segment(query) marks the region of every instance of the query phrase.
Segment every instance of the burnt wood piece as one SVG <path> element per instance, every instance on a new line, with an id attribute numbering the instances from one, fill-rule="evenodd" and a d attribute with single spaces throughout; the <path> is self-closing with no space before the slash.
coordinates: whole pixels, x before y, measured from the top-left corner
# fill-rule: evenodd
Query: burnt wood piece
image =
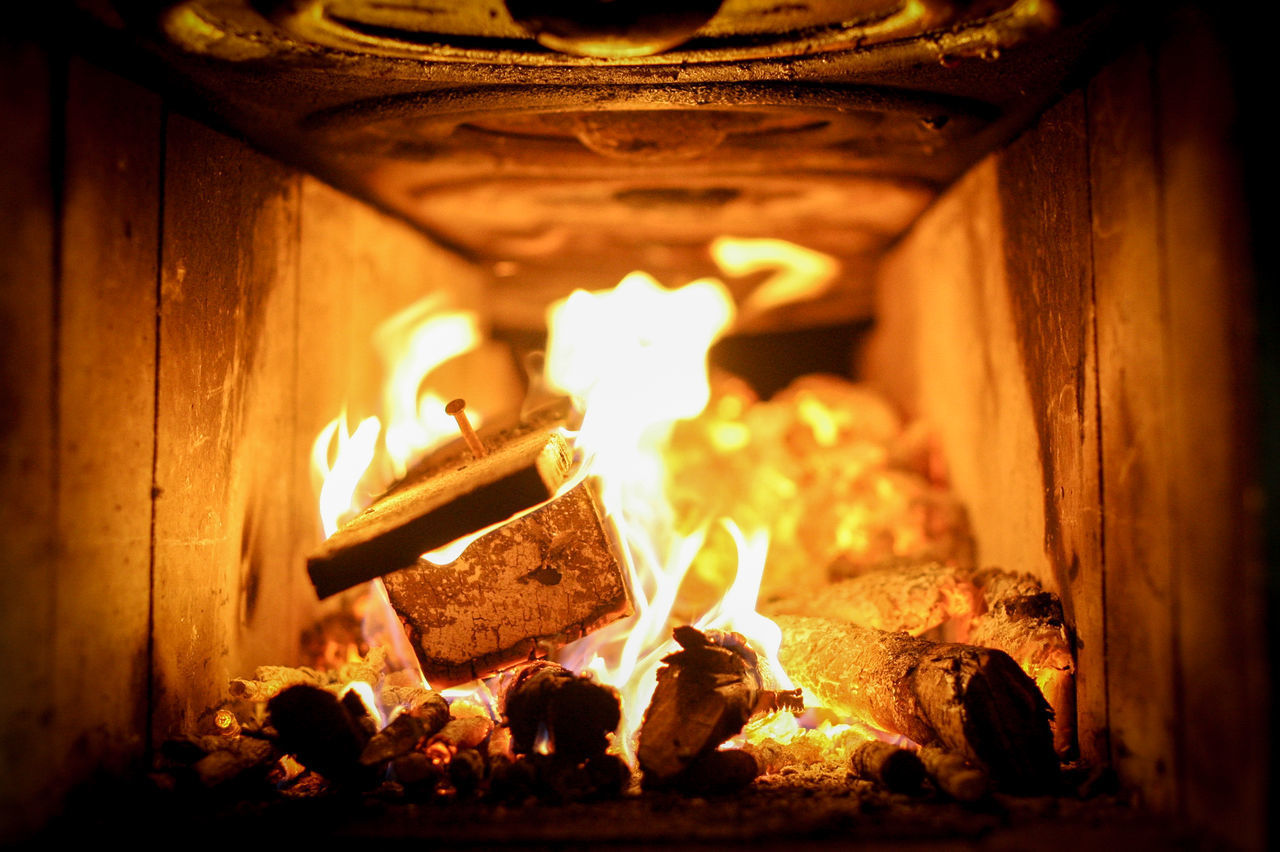
<path id="1" fill-rule="evenodd" d="M 502 711 L 507 720 L 511 735 L 511 748 L 516 755 L 534 752 L 540 730 L 547 733 L 551 752 L 559 757 L 576 762 L 604 754 L 621 719 L 620 699 L 616 689 L 579 676 L 557 664 L 544 661 L 533 661 L 517 673 L 504 693 Z"/>
<path id="2" fill-rule="evenodd" d="M 230 784 L 243 782 L 254 783 L 264 779 L 271 765 L 280 756 L 273 744 L 267 740 L 250 737 L 219 737 L 223 741 L 192 765 L 191 770 L 202 786 L 206 788 L 223 787 Z"/>
<path id="3" fill-rule="evenodd" d="M 735 793 L 750 785 L 760 773 L 760 766 L 754 755 L 746 750 L 732 748 L 707 752 L 699 756 L 671 782 L 671 786 L 680 793 L 693 796 L 724 795 Z"/>
<path id="4" fill-rule="evenodd" d="M 452 719 L 423 744 L 422 750 L 433 764 L 441 767 L 448 766 L 460 751 L 479 748 L 494 728 L 493 721 L 483 716 L 467 716 L 460 718 Z"/>
<path id="5" fill-rule="evenodd" d="M 721 644 L 714 644 L 707 635 L 689 626 L 675 628 L 674 636 L 683 649 L 667 656 L 657 674 L 657 684 L 640 729 L 637 755 L 646 787 L 659 788 L 671 785 L 698 758 L 714 750 L 723 742 L 740 731 L 753 712 L 760 698 L 761 684 L 754 660 Z"/>
<path id="6" fill-rule="evenodd" d="M 879 740 L 869 740 L 856 747 L 850 757 L 850 764 L 854 773 L 864 779 L 877 782 L 892 792 L 910 794 L 920 791 L 925 777 L 925 768 L 920 759 L 914 752 Z"/>
<path id="7" fill-rule="evenodd" d="M 362 788 L 371 786 L 373 773 L 359 762 L 367 737 L 339 699 L 329 691 L 315 686 L 300 684 L 285 689 L 267 703 L 271 723 L 278 733 L 278 744 L 281 749 L 294 755 L 303 765 L 338 785 Z"/>
<path id="8" fill-rule="evenodd" d="M 839 581 L 826 586 L 768 604 L 767 611 L 771 613 L 823 617 L 843 620 L 860 626 L 919 635 L 953 618 L 968 618 L 978 612 L 979 594 L 965 571 L 939 562 L 928 562 L 889 567 Z"/>
<path id="9" fill-rule="evenodd" d="M 905 735 L 921 745 L 940 744 L 988 770 L 1002 789 L 1020 794 L 1048 791 L 1056 781 L 1058 765 L 1049 724 L 1051 711 L 1035 684 L 1004 651 L 951 643 L 936 643 L 902 633 L 889 633 L 822 618 L 780 615 L 775 619 L 784 636 L 779 659 L 794 681 L 813 693 L 823 706 L 843 715 L 851 716 L 889 732 Z"/>
<path id="10" fill-rule="evenodd" d="M 1053 711 L 1052 725 L 1055 749 L 1061 757 L 1068 757 L 1075 752 L 1075 661 L 1072 637 L 1065 623 L 1061 602 L 1057 595 L 1044 590 L 1039 581 L 1029 574 L 1016 574 L 998 569 L 987 569 L 976 575 L 985 602 L 986 612 L 974 621 L 969 639 L 972 644 L 1001 650 L 1009 654 L 1038 685 Z"/>
<path id="11" fill-rule="evenodd" d="M 367 766 L 376 766 L 409 753 L 421 742 L 440 731 L 450 719 L 449 705 L 439 693 L 431 692 L 429 697 L 412 709 L 401 713 L 385 727 L 374 735 L 365 746 L 360 758 L 361 763 Z"/>
<path id="12" fill-rule="evenodd" d="M 384 577 L 389 599 L 401 618 L 428 682 L 439 688 L 463 683 L 529 659 L 540 645 L 561 646 L 630 612 L 623 572 L 589 484 L 584 481 L 532 512 L 478 537 L 454 562 L 442 567 L 426 562 Z"/>
<path id="13" fill-rule="evenodd" d="M 572 454 L 563 437 L 554 431 L 535 431 L 492 448 L 487 455 L 388 493 L 329 537 L 308 560 L 308 572 L 319 597 L 323 598 L 391 572 L 415 565 L 421 555 L 507 519 L 550 498 L 566 478 Z"/>
<path id="14" fill-rule="evenodd" d="M 980 800 L 990 793 L 990 780 L 985 772 L 966 761 L 963 757 L 932 746 L 923 746 L 918 750 L 917 754 L 928 776 L 938 790 L 948 796 L 960 802 L 972 802 Z"/>

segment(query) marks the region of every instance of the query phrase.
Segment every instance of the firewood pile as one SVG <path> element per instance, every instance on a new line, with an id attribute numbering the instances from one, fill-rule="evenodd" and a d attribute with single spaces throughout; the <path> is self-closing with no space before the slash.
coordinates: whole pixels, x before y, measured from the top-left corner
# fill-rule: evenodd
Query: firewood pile
<path id="1" fill-rule="evenodd" d="M 393 670 L 386 650 L 375 645 L 357 659 L 324 668 L 265 667 L 231 685 L 214 734 L 173 740 L 162 749 L 164 785 L 186 789 L 238 790 L 270 798 L 349 793 L 405 802 L 586 803 L 635 795 L 715 796 L 742 791 L 758 780 L 813 766 L 840 767 L 848 784 L 868 784 L 895 794 L 973 803 L 999 792 L 1036 795 L 1058 789 L 1060 761 L 1074 750 L 1073 653 L 1060 602 L 1029 575 L 974 567 L 974 550 L 963 509 L 949 492 L 938 459 L 918 429 L 903 425 L 884 402 L 842 379 L 807 376 L 768 402 L 755 399 L 742 384 L 723 376 L 708 412 L 676 429 L 668 467 L 676 516 L 690 526 L 709 515 L 754 520 L 769 528 L 770 547 L 757 607 L 782 630 L 778 661 L 797 688 L 781 688 L 753 642 L 734 632 L 689 626 L 729 584 L 736 567 L 725 543 L 710 535 L 679 589 L 669 622 L 676 649 L 663 658 L 634 740 L 623 742 L 619 691 L 553 661 L 557 647 L 627 613 L 621 566 L 591 487 L 570 477 L 568 452 L 555 418 L 470 443 L 473 454 L 421 467 L 311 557 L 310 570 L 322 594 L 382 574 L 423 674 L 440 687 L 471 681 L 467 698 L 427 689 L 417 669 Z M 477 537 L 464 555 L 440 566 L 417 558 L 423 549 L 474 528 Z M 479 529 L 466 507 L 485 506 L 484 524 L 519 504 L 527 510 L 515 520 Z"/>

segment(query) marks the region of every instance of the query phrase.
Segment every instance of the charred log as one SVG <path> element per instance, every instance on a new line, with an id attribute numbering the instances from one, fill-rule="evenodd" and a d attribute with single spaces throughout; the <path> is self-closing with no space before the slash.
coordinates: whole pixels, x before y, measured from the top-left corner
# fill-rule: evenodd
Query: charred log
<path id="1" fill-rule="evenodd" d="M 339 699 L 327 690 L 309 685 L 296 685 L 284 690 L 269 701 L 268 706 L 271 723 L 277 732 L 279 748 L 296 756 L 301 764 L 339 785 L 361 788 L 371 786 L 372 774 L 359 760 L 368 738 Z"/>
<path id="2" fill-rule="evenodd" d="M 450 718 L 449 705 L 439 693 L 431 692 L 417 707 L 400 713 L 385 727 L 371 738 L 361 754 L 360 761 L 367 766 L 377 766 L 407 754 L 422 742 L 442 729 Z"/>
<path id="3" fill-rule="evenodd" d="M 657 675 L 657 684 L 641 726 L 637 754 L 647 788 L 669 786 L 698 758 L 713 751 L 723 742 L 741 730 L 759 702 L 762 690 L 754 659 L 720 644 L 714 644 L 705 634 L 685 625 L 675 629 L 675 637 L 682 650 L 667 656 Z"/>
<path id="4" fill-rule="evenodd" d="M 1073 645 L 1058 596 L 1044 590 L 1036 579 L 1027 574 L 1019 575 L 997 569 L 989 569 L 977 575 L 987 611 L 974 621 L 970 637 L 973 644 L 1001 650 L 1009 654 L 1039 686 L 1054 713 L 1053 720 L 1054 744 L 1059 755 L 1067 757 L 1075 750 L 1075 663 Z"/>
<path id="5" fill-rule="evenodd" d="M 862 743 L 853 750 L 850 761 L 853 772 L 861 778 L 873 781 L 896 793 L 915 794 L 921 789 L 925 776 L 925 768 L 920 759 L 914 752 L 879 740 L 871 740 Z"/>
<path id="6" fill-rule="evenodd" d="M 516 673 L 504 692 L 503 711 L 510 729 L 512 750 L 516 754 L 533 753 L 540 732 L 546 732 L 551 752 L 569 761 L 581 761 L 604 753 L 621 719 L 620 699 L 616 689 L 574 674 L 561 666 L 544 661 L 534 661 L 524 666 Z"/>
<path id="7" fill-rule="evenodd" d="M 433 764 L 440 767 L 447 767 L 461 751 L 475 749 L 483 743 L 493 729 L 493 722 L 485 716 L 468 716 L 451 720 L 425 742 L 422 751 Z"/>
<path id="8" fill-rule="evenodd" d="M 902 633 L 888 633 L 825 619 L 780 615 L 776 620 L 784 635 L 780 659 L 794 680 L 811 691 L 830 710 L 866 721 L 881 729 L 906 736 L 922 745 L 940 744 L 988 770 L 999 785 L 1012 792 L 1032 793 L 1047 790 L 1056 780 L 1058 763 L 1049 726 L 1050 710 L 1035 685 L 1008 655 L 1000 651 L 959 644 L 936 643 Z"/>
<path id="9" fill-rule="evenodd" d="M 931 782 L 940 792 L 960 802 L 976 802 L 990 793 L 990 780 L 985 772 L 969 763 L 962 757 L 932 746 L 923 746 L 917 753 Z"/>

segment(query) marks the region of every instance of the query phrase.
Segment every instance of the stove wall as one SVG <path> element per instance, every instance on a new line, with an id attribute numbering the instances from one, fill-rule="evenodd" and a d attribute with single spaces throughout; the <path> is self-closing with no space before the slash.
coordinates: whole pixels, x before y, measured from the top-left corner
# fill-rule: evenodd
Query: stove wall
<path id="1" fill-rule="evenodd" d="M 86 63 L 29 47 L 0 50 L 4 229 L 0 228 L 0 459 L 5 497 L 0 503 L 0 546 L 4 590 L 0 598 L 0 838 L 55 814 L 65 791 L 99 777 L 141 777 L 149 742 L 206 726 L 230 679 L 262 664 L 298 663 L 298 637 L 317 607 L 302 558 L 321 536 L 307 467 L 311 441 L 347 399 L 360 406 L 380 386 L 368 339 L 377 323 L 434 289 L 448 289 L 462 307 L 478 304 L 481 284 L 473 269 L 406 226 L 198 122 L 171 112 L 158 96 Z"/>
<path id="2" fill-rule="evenodd" d="M 1122 56 L 1046 113 L 1028 133 L 969 172 L 916 225 L 878 268 L 878 333 L 863 358 L 866 373 L 905 407 L 936 424 L 956 488 L 970 510 L 982 563 L 1032 572 L 1061 593 L 1078 638 L 1078 721 L 1082 754 L 1094 763 L 1109 763 L 1149 807 L 1189 816 L 1246 848 L 1258 844 L 1265 821 L 1270 733 L 1266 616 L 1268 576 L 1261 549 L 1262 489 L 1257 427 L 1257 291 L 1250 260 L 1240 156 L 1240 123 L 1224 47 L 1206 37 L 1204 17 L 1182 15 Z"/>

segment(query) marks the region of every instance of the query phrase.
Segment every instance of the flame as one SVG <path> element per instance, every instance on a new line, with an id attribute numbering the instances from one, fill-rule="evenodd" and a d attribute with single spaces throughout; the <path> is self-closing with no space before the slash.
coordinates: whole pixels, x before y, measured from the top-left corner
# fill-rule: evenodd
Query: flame
<path id="1" fill-rule="evenodd" d="M 734 304 L 726 287 L 716 279 L 702 279 L 668 290 L 646 273 L 632 272 L 608 293 L 578 291 L 550 309 L 546 373 L 548 384 L 574 396 L 585 415 L 575 444 L 584 466 L 598 484 L 602 502 L 619 535 L 629 575 L 635 614 L 563 649 L 558 656 L 570 669 L 591 671 L 596 678 L 619 689 L 623 706 L 620 746 L 628 754 L 655 686 L 660 660 L 674 649 L 672 611 L 684 578 L 717 521 L 731 534 L 739 552 L 736 578 L 720 602 L 695 623 L 698 628 L 734 630 L 748 637 L 781 688 L 791 687 L 775 657 L 782 635 L 775 625 L 754 611 L 768 546 L 767 529 L 744 530 L 731 518 L 710 518 L 681 534 L 666 488 L 669 467 L 664 457 L 674 424 L 700 415 L 711 398 L 707 366 L 708 350 L 734 319 Z"/>
<path id="2" fill-rule="evenodd" d="M 745 320 L 786 305 L 816 298 L 829 290 L 840 270 L 840 264 L 830 256 L 784 240 L 722 237 L 711 242 L 710 250 L 713 259 L 724 273 L 734 276 L 748 275 L 763 270 L 774 270 L 774 275 L 759 286 L 742 302 L 739 319 Z"/>
<path id="3" fill-rule="evenodd" d="M 619 690 L 624 708 L 618 744 L 629 757 L 663 657 L 675 649 L 671 628 L 690 621 L 699 629 L 732 631 L 744 635 L 760 657 L 763 678 L 771 689 L 793 688 L 777 659 L 782 632 L 755 609 L 776 525 L 766 511 L 735 512 L 729 500 L 677 508 L 669 493 L 672 435 L 678 424 L 701 416 L 712 397 L 707 365 L 709 349 L 735 320 L 825 293 L 839 270 L 834 259 L 784 241 L 723 238 L 711 246 L 714 259 L 728 275 L 773 270 L 775 274 L 745 299 L 739 313 L 725 284 L 710 277 L 669 289 L 644 272 L 629 273 L 612 291 L 577 291 L 548 310 L 548 344 L 540 386 L 572 396 L 583 415 L 580 431 L 572 435 L 577 472 L 563 488 L 574 487 L 588 476 L 616 533 L 635 613 L 556 652 L 556 658 L 573 671 L 588 672 Z M 362 508 L 361 482 L 375 479 L 379 468 L 401 476 L 413 457 L 457 436 L 456 424 L 444 411 L 445 399 L 429 388 L 432 369 L 481 343 L 478 321 L 473 314 L 444 310 L 438 300 L 427 299 L 382 326 L 376 336 L 377 348 L 390 366 L 381 417 L 366 417 L 350 435 L 345 411 L 320 433 L 313 453 L 318 471 L 325 475 L 321 499 L 326 536 L 349 512 Z M 727 456 L 751 449 L 761 424 L 749 422 L 755 396 L 718 395 L 707 438 L 717 453 Z M 801 395 L 794 410 L 803 434 L 788 437 L 825 450 L 845 450 L 851 425 L 819 395 Z M 676 609 L 683 584 L 700 557 L 726 541 L 722 560 L 727 566 L 723 596 L 692 614 Z M 448 700 L 497 716 L 496 701 L 487 684 L 474 683 L 445 692 Z M 385 615 L 380 641 L 401 646 L 397 651 L 413 660 L 377 583 L 372 611 Z M 752 736 L 794 738 L 800 729 L 789 713 L 772 715 Z M 769 486 L 780 500 L 802 483 L 776 472 Z M 441 564 L 454 560 L 474 536 L 427 555 Z M 850 735 L 847 726 L 824 725 L 811 734 L 833 740 Z M 871 468 L 883 463 L 882 449 L 846 463 Z M 851 540 L 866 532 L 855 527 L 838 533 Z"/>
<path id="4" fill-rule="evenodd" d="M 347 693 L 352 692 L 357 695 L 369 716 L 375 721 L 377 729 L 381 730 L 385 725 L 384 717 L 372 687 L 367 681 L 355 680 L 345 685 L 339 694 L 339 698 L 343 698 Z"/>
<path id="5" fill-rule="evenodd" d="M 380 325 L 374 335 L 374 346 L 387 366 L 382 415 L 363 418 L 353 435 L 348 431 L 346 410 L 323 428 L 313 445 L 312 466 L 321 481 L 320 510 L 324 536 L 329 537 L 345 519 L 363 509 L 372 495 L 380 492 L 405 473 L 412 461 L 457 436 L 457 423 L 444 412 L 445 402 L 439 395 L 421 388 L 432 372 L 446 362 L 477 347 L 482 341 L 478 318 L 473 312 L 446 310 L 435 295 L 422 299 Z M 485 412 L 468 410 L 476 426 L 483 422 Z M 358 486 L 367 479 L 377 479 L 361 494 Z M 380 477 L 375 473 L 379 467 L 387 472 Z"/>
<path id="6" fill-rule="evenodd" d="M 472 311 L 442 311 L 437 298 L 427 297 L 385 322 L 375 332 L 374 345 L 389 368 L 383 403 L 387 426 L 384 438 L 387 453 L 395 477 L 403 476 L 412 459 L 457 436 L 457 424 L 444 410 L 446 401 L 434 393 L 421 391 L 423 382 L 430 372 L 445 362 L 477 347 L 481 342 L 479 320 Z M 470 411 L 474 425 L 480 425 L 482 414 Z"/>
<path id="7" fill-rule="evenodd" d="M 312 456 L 313 467 L 322 480 L 319 498 L 319 509 L 325 537 L 332 535 L 344 520 L 363 508 L 356 495 L 359 483 L 374 460 L 381 423 L 376 416 L 362 420 L 353 436 L 348 430 L 345 410 L 321 431 L 313 445 Z M 337 446 L 335 459 L 331 466 L 328 460 L 335 437 Z"/>

